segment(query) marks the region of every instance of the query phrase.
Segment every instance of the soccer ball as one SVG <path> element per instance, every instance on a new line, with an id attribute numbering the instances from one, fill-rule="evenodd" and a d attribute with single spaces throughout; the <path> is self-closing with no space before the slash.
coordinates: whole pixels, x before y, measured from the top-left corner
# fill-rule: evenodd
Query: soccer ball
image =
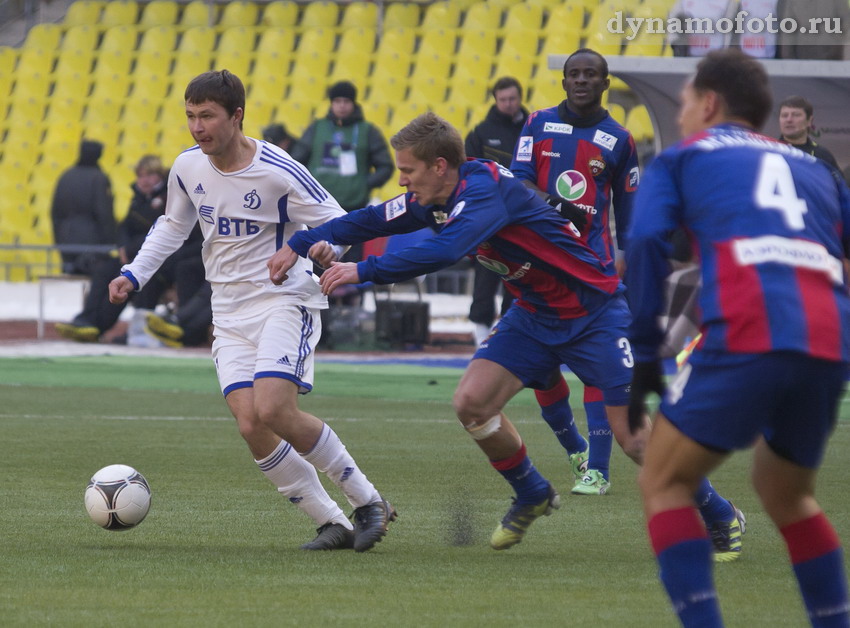
<path id="1" fill-rule="evenodd" d="M 143 521 L 150 508 L 151 494 L 149 486 L 144 477 L 131 466 L 117 464 L 104 467 L 93 475 L 85 491 L 85 507 L 92 520 L 103 528 L 110 530 L 126 530 L 134 527 Z"/>

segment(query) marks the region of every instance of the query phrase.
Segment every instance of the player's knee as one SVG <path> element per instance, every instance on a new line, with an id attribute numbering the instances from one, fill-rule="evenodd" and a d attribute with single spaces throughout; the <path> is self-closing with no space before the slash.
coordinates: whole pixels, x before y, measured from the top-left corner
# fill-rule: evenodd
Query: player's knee
<path id="1" fill-rule="evenodd" d="M 476 424 L 481 419 L 485 420 L 498 412 L 499 408 L 494 408 L 492 403 L 478 395 L 471 392 L 467 389 L 461 387 L 456 390 L 453 399 L 453 408 L 458 418 L 465 427 Z"/>
<path id="2" fill-rule="evenodd" d="M 463 425 L 473 440 L 479 441 L 484 440 L 496 434 L 501 427 L 501 412 L 487 419 L 468 424 Z"/>

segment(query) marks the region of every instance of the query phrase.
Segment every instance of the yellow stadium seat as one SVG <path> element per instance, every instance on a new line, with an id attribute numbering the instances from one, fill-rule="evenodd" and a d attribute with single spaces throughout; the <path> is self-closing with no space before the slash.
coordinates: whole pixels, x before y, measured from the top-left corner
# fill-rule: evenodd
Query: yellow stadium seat
<path id="1" fill-rule="evenodd" d="M 212 67 L 211 51 L 207 51 L 193 50 L 194 51 L 180 52 L 175 56 L 174 65 L 172 71 L 172 85 L 174 90 L 181 95 L 190 81 L 200 74 L 209 71 Z"/>
<path id="2" fill-rule="evenodd" d="M 373 72 L 368 98 L 368 102 L 375 102 L 386 103 L 392 106 L 404 100 L 406 96 L 408 85 L 407 79 L 394 74 L 384 75 Z"/>
<path id="3" fill-rule="evenodd" d="M 529 87 L 531 87 L 530 100 L 534 109 L 548 108 L 556 105 L 563 101 L 566 96 L 562 84 L 562 72 L 548 71 L 546 72 L 539 72 Z"/>
<path id="4" fill-rule="evenodd" d="M 141 17 L 138 23 L 140 27 L 144 29 L 161 25 L 173 25 L 177 24 L 179 15 L 179 4 L 174 0 L 153 0 L 142 7 Z"/>
<path id="5" fill-rule="evenodd" d="M 500 54 L 511 53 L 521 54 L 526 56 L 535 57 L 537 54 L 539 46 L 539 30 L 517 29 L 506 29 L 502 42 L 500 50 Z"/>
<path id="6" fill-rule="evenodd" d="M 116 52 L 125 52 L 132 53 L 137 49 L 138 29 L 133 25 L 118 25 L 110 28 L 105 31 L 98 51 L 100 61 Z"/>
<path id="7" fill-rule="evenodd" d="M 213 57 L 212 64 L 212 70 L 219 70 L 226 69 L 233 74 L 239 77 L 243 82 L 249 78 L 253 56 L 249 52 L 231 51 L 229 52 L 220 52 Z"/>
<path id="8" fill-rule="evenodd" d="M 252 137 L 258 138 L 262 138 L 262 129 L 276 120 L 277 114 L 277 108 L 280 103 L 280 100 L 271 100 L 251 99 L 246 106 L 246 123 L 251 130 L 248 134 Z"/>
<path id="9" fill-rule="evenodd" d="M 457 104 L 453 102 L 445 102 L 435 107 L 434 110 L 438 115 L 442 117 L 458 130 L 463 138 L 469 130 L 468 118 L 469 119 L 470 108 L 464 105 Z"/>
<path id="10" fill-rule="evenodd" d="M 161 101 L 150 98 L 143 95 L 135 95 L 126 99 L 120 119 L 125 128 L 141 122 L 156 122 L 160 115 Z"/>
<path id="11" fill-rule="evenodd" d="M 333 64 L 333 68 L 330 75 L 330 82 L 332 83 L 343 80 L 349 81 L 361 88 L 366 85 L 370 73 L 371 65 L 371 55 L 362 55 L 350 54 L 346 55 L 338 52 L 335 56 L 335 60 Z"/>
<path id="12" fill-rule="evenodd" d="M 303 30 L 307 30 L 317 28 L 332 29 L 336 28 L 339 18 L 339 5 L 335 2 L 328 0 L 320 0 L 307 3 L 304 7 L 298 26 Z"/>
<path id="13" fill-rule="evenodd" d="M 40 72 L 36 72 L 25 74 L 18 71 L 17 78 L 12 93 L 12 101 L 20 101 L 29 99 L 44 100 L 48 95 L 52 85 L 52 75 Z"/>
<path id="14" fill-rule="evenodd" d="M 523 1 L 521 0 L 487 0 L 492 2 L 496 5 L 501 6 L 506 8 Z"/>
<path id="15" fill-rule="evenodd" d="M 298 4 L 293 0 L 275 0 L 265 5 L 262 16 L 260 20 L 260 25 L 265 28 L 290 28 L 297 25 L 299 11 Z"/>
<path id="16" fill-rule="evenodd" d="M 98 54 L 96 57 L 94 73 L 93 74 L 96 81 L 101 74 L 108 75 L 115 73 L 130 75 L 134 57 L 131 51 L 121 51 L 114 51 L 107 54 Z"/>
<path id="17" fill-rule="evenodd" d="M 340 23 L 340 28 L 345 29 L 355 27 L 365 27 L 373 29 L 377 27 L 378 19 L 378 8 L 377 3 L 358 0 L 346 4 Z"/>
<path id="18" fill-rule="evenodd" d="M 338 46 L 337 44 L 336 56 L 361 55 L 371 57 L 376 45 L 376 32 L 374 28 L 370 27 L 352 27 L 341 31 Z"/>
<path id="19" fill-rule="evenodd" d="M 86 109 L 82 119 L 85 126 L 97 121 L 112 123 L 117 123 L 120 118 L 123 105 L 123 99 L 117 99 L 104 95 L 93 95 L 87 101 Z"/>
<path id="20" fill-rule="evenodd" d="M 207 26 L 197 26 L 186 29 L 182 34 L 177 48 L 178 52 L 191 52 L 196 51 L 208 53 L 214 50 L 217 36 L 215 28 Z"/>
<path id="21" fill-rule="evenodd" d="M 611 118 L 617 122 L 624 126 L 627 118 L 625 110 L 623 106 L 617 103 L 609 103 L 605 106 Z"/>
<path id="22" fill-rule="evenodd" d="M 418 77 L 414 74 L 411 78 L 407 100 L 413 100 L 421 102 L 431 107 L 435 107 L 446 100 L 448 85 L 448 77 L 437 75 L 432 75 L 425 77 Z"/>
<path id="23" fill-rule="evenodd" d="M 326 74 L 319 75 L 309 71 L 299 70 L 297 65 L 291 76 L 291 81 L 288 94 L 288 99 L 297 98 L 303 98 L 305 101 L 313 103 L 327 103 L 327 81 Z"/>
<path id="24" fill-rule="evenodd" d="M 470 75 L 458 75 L 457 73 L 449 80 L 450 94 L 448 102 L 472 108 L 476 107 L 487 101 L 490 96 L 490 87 L 488 79 Z"/>
<path id="25" fill-rule="evenodd" d="M 170 52 L 175 50 L 179 33 L 176 27 L 172 25 L 165 25 L 161 26 L 154 26 L 142 32 L 141 39 L 139 45 L 139 51 L 153 51 Z"/>
<path id="26" fill-rule="evenodd" d="M 493 74 L 494 77 L 511 76 L 517 79 L 523 85 L 529 84 L 534 72 L 535 66 L 535 58 L 530 55 L 525 55 L 515 52 L 503 52 L 499 54 Z"/>
<path id="27" fill-rule="evenodd" d="M 19 77 L 23 77 L 30 74 L 39 73 L 47 75 L 51 73 L 53 69 L 55 59 L 54 54 L 54 49 L 25 48 L 21 52 L 18 60 L 17 71 Z"/>
<path id="28" fill-rule="evenodd" d="M 134 170 L 140 159 L 146 155 L 155 155 L 166 161 L 173 159 L 177 154 L 163 154 L 158 138 L 160 131 L 158 125 L 150 122 L 142 122 L 132 127 L 125 127 L 124 133 L 121 144 L 118 149 L 118 157 L 117 162 L 122 169 Z"/>
<path id="29" fill-rule="evenodd" d="M 58 80 L 65 74 L 78 73 L 86 75 L 91 71 L 94 61 L 94 52 L 91 50 L 73 49 L 60 51 L 54 71 L 55 78 Z"/>
<path id="30" fill-rule="evenodd" d="M 425 6 L 425 14 L 421 22 L 421 30 L 427 30 L 437 28 L 450 29 L 454 29 L 458 28 L 462 16 L 460 8 L 456 3 L 444 0 Z"/>
<path id="31" fill-rule="evenodd" d="M 650 141 L 654 138 L 654 128 L 647 108 L 643 104 L 632 107 L 626 114 L 624 126 L 630 131 L 637 142 Z"/>
<path id="32" fill-rule="evenodd" d="M 83 73 L 76 71 L 70 72 L 57 73 L 50 99 L 51 102 L 65 98 L 70 98 L 77 99 L 87 97 L 93 84 L 91 73 L 87 71 Z"/>
<path id="33" fill-rule="evenodd" d="M 595 32 L 592 36 L 588 37 L 586 42 L 586 46 L 594 50 L 604 56 L 617 56 L 621 54 L 622 47 L 622 43 L 619 35 L 613 35 L 606 32 Z"/>
<path id="34" fill-rule="evenodd" d="M 258 23 L 259 17 L 259 5 L 252 1 L 240 0 L 230 1 L 225 4 L 220 17 L 218 25 L 220 29 L 236 26 L 254 26 Z"/>
<path id="35" fill-rule="evenodd" d="M 15 79 L 14 73 L 0 69 L 0 117 L 4 114 L 8 101 L 8 96 L 11 94 Z"/>
<path id="36" fill-rule="evenodd" d="M 54 145 L 69 143 L 73 146 L 74 152 L 78 151 L 83 128 L 81 120 L 86 102 L 82 99 L 65 101 L 52 101 L 47 115 L 45 133 L 43 140 L 45 146 L 49 148 Z M 66 117 L 66 111 L 76 117 Z"/>
<path id="37" fill-rule="evenodd" d="M 453 58 L 455 54 L 457 45 L 457 31 L 454 29 L 435 27 L 423 31 L 417 55 L 428 54 L 433 56 Z"/>
<path id="38" fill-rule="evenodd" d="M 217 13 L 217 8 L 215 4 L 206 0 L 193 0 L 184 6 L 179 20 L 179 24 L 182 29 L 186 29 L 199 26 L 211 26 L 216 23 Z"/>
<path id="39" fill-rule="evenodd" d="M 383 25 L 385 30 L 396 28 L 415 28 L 419 26 L 421 20 L 422 10 L 421 6 L 415 2 L 394 2 L 385 5 L 385 9 Z"/>
<path id="40" fill-rule="evenodd" d="M 378 57 L 389 54 L 400 53 L 398 54 L 412 55 L 416 44 L 416 38 L 415 34 L 410 28 L 404 27 L 394 27 L 390 28 L 384 28 L 377 45 L 376 56 Z"/>
<path id="41" fill-rule="evenodd" d="M 99 24 L 103 27 L 108 28 L 119 25 L 132 25 L 137 24 L 139 11 L 138 3 L 134 0 L 111 0 L 105 3 Z"/>
<path id="42" fill-rule="evenodd" d="M 377 77 L 387 77 L 392 76 L 401 81 L 406 82 L 410 73 L 412 57 L 411 54 L 395 52 L 378 52 L 375 56 L 373 69 L 372 70 L 373 80 Z"/>
<path id="43" fill-rule="evenodd" d="M 311 55 L 316 54 L 331 55 L 334 49 L 336 36 L 334 31 L 330 28 L 326 28 L 316 27 L 302 32 L 297 44 L 296 53 L 296 57 L 303 53 Z"/>
<path id="44" fill-rule="evenodd" d="M 507 32 L 514 29 L 539 31 L 543 24 L 544 13 L 542 6 L 522 2 L 521 3 L 510 5 L 507 10 L 505 16 L 504 30 Z"/>
<path id="45" fill-rule="evenodd" d="M 626 40 L 626 47 L 623 54 L 627 56 L 657 57 L 663 56 L 666 43 L 664 33 L 649 33 L 643 31 L 631 41 Z"/>
<path id="46" fill-rule="evenodd" d="M 60 48 L 61 51 L 75 51 L 79 50 L 86 51 L 93 51 L 98 48 L 99 38 L 99 31 L 94 25 L 88 24 L 72 26 L 65 33 Z"/>
<path id="47" fill-rule="evenodd" d="M 580 6 L 573 2 L 567 2 L 556 6 L 550 10 L 544 29 L 546 36 L 569 34 L 575 34 L 575 38 L 581 38 L 584 24 L 584 9 Z"/>
<path id="48" fill-rule="evenodd" d="M 402 128 L 419 115 L 432 109 L 429 104 L 413 100 L 407 100 L 394 106 L 390 118 L 389 126 L 395 133 Z"/>
<path id="49" fill-rule="evenodd" d="M 183 124 L 176 126 L 163 126 L 160 136 L 159 144 L 160 148 L 159 153 L 167 160 L 171 160 L 176 157 L 179 153 L 195 145 L 195 141 L 189 132 L 184 118 Z"/>
<path id="50" fill-rule="evenodd" d="M 485 56 L 491 59 L 496 56 L 497 44 L 497 40 L 495 31 L 487 30 L 468 30 L 464 29 L 462 33 L 461 39 L 458 51 L 458 59 L 462 59 L 464 64 L 466 59 L 472 56 Z"/>
<path id="51" fill-rule="evenodd" d="M 11 102 L 11 107 L 5 121 L 10 129 L 16 126 L 31 126 L 36 125 L 40 127 L 45 116 L 46 106 L 49 101 L 44 98 L 40 99 L 30 98 L 20 98 Z"/>
<path id="52" fill-rule="evenodd" d="M 503 15 L 503 8 L 493 3 L 486 0 L 480 0 L 472 5 L 466 12 L 463 23 L 464 38 L 470 30 L 479 31 L 485 30 L 495 33 L 501 26 Z"/>
<path id="53" fill-rule="evenodd" d="M 61 25 L 52 23 L 37 23 L 29 31 L 24 42 L 23 47 L 25 49 L 33 48 L 54 51 L 58 49 L 63 33 L 63 29 Z"/>
<path id="54" fill-rule="evenodd" d="M 93 25 L 98 23 L 105 2 L 101 0 L 77 0 L 69 6 L 63 20 L 64 27 L 71 27 L 83 25 Z"/>
<path id="55" fill-rule="evenodd" d="M 539 56 L 539 62 L 542 67 L 548 67 L 548 59 L 549 55 L 570 55 L 581 47 L 579 32 L 576 30 L 567 30 L 559 33 L 550 33 L 544 40 Z"/>
<path id="56" fill-rule="evenodd" d="M 7 72 L 12 73 L 16 69 L 18 58 L 18 53 L 17 49 L 7 46 L 0 46 L 0 72 Z"/>
<path id="57" fill-rule="evenodd" d="M 363 109 L 364 116 L 368 121 L 373 123 L 383 130 L 387 127 L 389 121 L 390 107 L 387 102 L 379 101 L 373 101 L 369 99 L 361 105 Z"/>
<path id="58" fill-rule="evenodd" d="M 236 26 L 225 29 L 222 33 L 215 50 L 220 54 L 222 53 L 237 52 L 244 54 L 253 55 L 257 42 L 257 29 L 253 27 L 241 26 Z"/>
<path id="59" fill-rule="evenodd" d="M 258 59 L 258 62 L 263 55 L 285 55 L 290 56 L 295 47 L 295 42 L 296 34 L 293 29 L 281 28 L 270 28 L 261 31 L 259 40 L 256 51 Z"/>
<path id="60" fill-rule="evenodd" d="M 278 107 L 277 114 L 278 119 L 282 120 L 289 131 L 293 134 L 300 137 L 304 132 L 309 124 L 314 121 L 314 109 L 313 105 L 304 102 L 297 98 L 287 100 Z M 324 116 L 324 108 L 320 113 Z"/>
<path id="61" fill-rule="evenodd" d="M 288 86 L 289 68 L 292 58 L 292 53 L 266 53 L 256 57 L 249 81 L 252 86 L 252 98 L 255 92 L 264 98 L 274 97 L 282 99 Z"/>

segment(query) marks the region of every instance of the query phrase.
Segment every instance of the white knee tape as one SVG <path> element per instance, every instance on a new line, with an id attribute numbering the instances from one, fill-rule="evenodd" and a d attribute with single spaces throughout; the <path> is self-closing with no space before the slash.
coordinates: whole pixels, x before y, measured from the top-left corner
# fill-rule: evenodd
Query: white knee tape
<path id="1" fill-rule="evenodd" d="M 479 441 L 487 438 L 493 435 L 500 429 L 501 423 L 501 414 L 497 414 L 481 424 L 477 424 L 470 426 L 466 426 L 465 428 L 474 440 Z"/>

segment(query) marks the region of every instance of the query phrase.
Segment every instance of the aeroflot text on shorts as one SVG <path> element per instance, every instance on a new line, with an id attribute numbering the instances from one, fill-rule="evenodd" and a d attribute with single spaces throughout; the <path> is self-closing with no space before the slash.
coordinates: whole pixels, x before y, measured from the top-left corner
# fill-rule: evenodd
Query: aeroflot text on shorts
<path id="1" fill-rule="evenodd" d="M 624 35 L 626 40 L 631 41 L 640 33 L 678 35 L 701 34 L 757 34 L 764 33 L 775 34 L 780 33 L 837 34 L 843 34 L 840 18 L 815 17 L 798 24 L 797 20 L 790 18 L 780 19 L 771 13 L 764 17 L 750 17 L 748 12 L 743 10 L 738 12 L 734 18 L 726 17 L 717 19 L 690 17 L 647 18 L 625 16 L 622 11 L 615 12 L 613 17 L 606 24 L 609 33 Z"/>

